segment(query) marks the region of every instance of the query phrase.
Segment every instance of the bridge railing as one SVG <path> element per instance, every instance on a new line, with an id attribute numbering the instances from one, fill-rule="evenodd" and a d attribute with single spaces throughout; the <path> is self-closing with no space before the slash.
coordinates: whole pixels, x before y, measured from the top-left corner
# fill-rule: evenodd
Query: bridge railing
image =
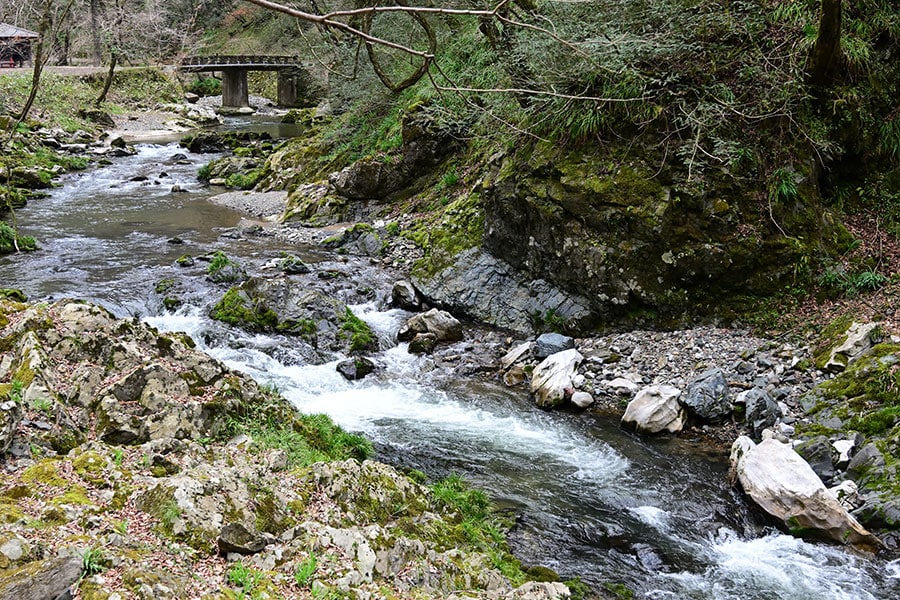
<path id="1" fill-rule="evenodd" d="M 302 64 L 300 60 L 297 56 L 263 55 L 216 55 L 214 56 L 193 56 L 185 57 L 181 62 L 181 67 L 220 66 L 240 66 L 244 65 L 249 66 L 258 65 L 293 66 Z"/>

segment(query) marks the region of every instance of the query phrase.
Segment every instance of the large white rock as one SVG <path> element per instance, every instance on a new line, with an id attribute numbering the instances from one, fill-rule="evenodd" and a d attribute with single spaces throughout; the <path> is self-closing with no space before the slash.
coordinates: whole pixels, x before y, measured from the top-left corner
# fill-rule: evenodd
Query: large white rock
<path id="1" fill-rule="evenodd" d="M 637 432 L 648 433 L 657 433 L 666 431 L 674 434 L 683 428 L 686 418 L 685 410 L 678 401 L 681 391 L 676 387 L 669 385 L 654 385 L 641 389 L 628 405 L 622 419 L 622 424 L 634 428 Z"/>
<path id="2" fill-rule="evenodd" d="M 858 523 L 828 490 L 806 461 L 788 445 L 773 439 L 766 439 L 757 445 L 749 437 L 741 436 L 733 444 L 731 452 L 732 467 L 745 493 L 767 513 L 782 521 L 791 531 L 825 538 L 844 543 L 857 544 L 877 549 L 882 543 Z"/>
<path id="3" fill-rule="evenodd" d="M 565 392 L 567 388 L 573 388 L 572 380 L 583 357 L 576 349 L 570 349 L 547 356 L 534 370 L 530 389 L 535 396 L 537 405 L 541 407 L 553 407 L 563 403 L 565 399 Z"/>

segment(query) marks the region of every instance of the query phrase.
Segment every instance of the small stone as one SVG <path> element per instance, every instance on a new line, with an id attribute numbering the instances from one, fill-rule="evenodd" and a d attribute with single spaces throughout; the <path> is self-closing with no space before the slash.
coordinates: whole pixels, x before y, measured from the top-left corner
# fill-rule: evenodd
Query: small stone
<path id="1" fill-rule="evenodd" d="M 594 403 L 594 398 L 590 393 L 581 391 L 573 392 L 570 402 L 574 405 L 579 408 L 586 408 Z"/>
<path id="2" fill-rule="evenodd" d="M 509 387 L 513 387 L 523 383 L 526 379 L 526 375 L 523 368 L 519 366 L 514 366 L 504 373 L 503 378 L 504 384 Z"/>
<path id="3" fill-rule="evenodd" d="M 416 334 L 409 343 L 408 350 L 410 353 L 417 354 L 429 354 L 433 352 L 437 343 L 437 336 L 432 333 L 427 332 Z"/>

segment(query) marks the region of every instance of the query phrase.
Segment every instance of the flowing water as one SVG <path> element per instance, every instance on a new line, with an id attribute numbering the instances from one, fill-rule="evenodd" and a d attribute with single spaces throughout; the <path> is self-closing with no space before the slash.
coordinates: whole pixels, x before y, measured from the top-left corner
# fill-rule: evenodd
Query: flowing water
<path id="1" fill-rule="evenodd" d="M 185 295 L 187 302 L 175 313 L 164 312 L 153 290 L 158 281 L 177 275 L 176 257 L 219 249 L 243 262 L 261 264 L 288 249 L 313 262 L 335 260 L 313 248 L 291 247 L 270 237 L 227 235 L 243 221 L 238 214 L 206 201 L 212 192 L 196 182 L 195 172 L 210 156 L 179 157 L 176 145 L 142 145 L 137 156 L 120 159 L 115 164 L 69 177 L 45 199 L 33 201 L 18 213 L 22 231 L 39 239 L 40 253 L 0 258 L 0 287 L 22 288 L 32 299 L 78 297 L 101 303 L 120 316 L 140 316 L 160 329 L 187 331 L 205 351 L 277 388 L 303 411 L 327 413 L 348 430 L 362 432 L 374 441 L 380 460 L 440 476 L 458 472 L 473 484 L 488 490 L 500 506 L 518 516 L 512 544 L 525 564 L 542 564 L 598 587 L 621 581 L 643 598 L 786 599 L 892 599 L 900 597 L 900 563 L 864 557 L 835 546 L 809 543 L 754 525 L 741 500 L 727 485 L 724 458 L 687 439 L 645 440 L 622 431 L 614 421 L 582 414 L 539 411 L 523 394 L 486 382 L 449 380 L 431 373 L 428 359 L 408 354 L 403 346 L 389 344 L 375 357 L 382 369 L 362 382 L 347 382 L 334 370 L 338 357 L 323 364 L 309 364 L 307 350 L 291 339 L 248 334 L 209 320 L 205 311 L 223 290 L 202 282 Z M 352 307 L 388 341 L 407 313 L 385 309 L 377 303 Z M 188 192 L 170 192 L 175 183 Z"/>

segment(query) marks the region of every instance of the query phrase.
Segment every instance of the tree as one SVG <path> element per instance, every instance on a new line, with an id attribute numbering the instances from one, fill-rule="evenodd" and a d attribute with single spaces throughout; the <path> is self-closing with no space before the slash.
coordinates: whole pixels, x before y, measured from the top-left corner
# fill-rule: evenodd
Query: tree
<path id="1" fill-rule="evenodd" d="M 842 61 L 841 38 L 842 4 L 840 0 L 821 0 L 820 18 L 817 36 L 810 55 L 808 71 L 811 84 L 815 86 L 826 86 L 834 80 L 840 70 Z"/>

